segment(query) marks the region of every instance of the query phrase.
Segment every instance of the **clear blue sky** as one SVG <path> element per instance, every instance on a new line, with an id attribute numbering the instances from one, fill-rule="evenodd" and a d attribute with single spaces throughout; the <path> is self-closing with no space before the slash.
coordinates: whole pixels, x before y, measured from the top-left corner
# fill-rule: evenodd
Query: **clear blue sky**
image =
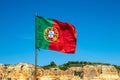
<path id="1" fill-rule="evenodd" d="M 38 56 L 38 64 L 40 65 L 44 65 L 48 64 L 52 61 L 56 62 L 58 64 L 62 64 L 68 61 L 82 61 L 101 62 L 115 64 L 120 65 L 120 0 L 0 0 L 0 63 L 5 64 L 15 64 L 21 62 L 25 62 L 34 64 L 34 45 L 35 41 L 34 37 L 35 25 L 35 13 L 37 12 L 39 16 L 47 17 L 49 18 L 53 18 L 64 22 L 68 22 L 72 24 L 76 27 L 77 35 L 77 46 L 76 53 L 71 55 L 72 54 L 69 55 L 59 52 L 41 49 Z"/>

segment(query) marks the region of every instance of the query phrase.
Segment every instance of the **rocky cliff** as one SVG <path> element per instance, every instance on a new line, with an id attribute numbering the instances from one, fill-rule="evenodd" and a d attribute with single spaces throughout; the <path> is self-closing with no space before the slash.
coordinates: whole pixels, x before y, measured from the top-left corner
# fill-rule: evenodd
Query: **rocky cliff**
<path id="1" fill-rule="evenodd" d="M 120 80 L 120 77 L 118 72 L 114 66 L 102 65 L 85 65 L 87 66 L 79 67 L 71 67 L 68 69 L 64 71 L 59 69 L 60 68 L 54 68 L 46 69 L 46 70 L 40 67 L 37 67 L 37 79 L 40 80 Z M 34 65 L 29 64 L 25 63 L 20 63 L 16 65 L 0 65 L 0 80 L 7 80 L 5 79 L 12 80 L 33 80 L 34 78 Z"/>

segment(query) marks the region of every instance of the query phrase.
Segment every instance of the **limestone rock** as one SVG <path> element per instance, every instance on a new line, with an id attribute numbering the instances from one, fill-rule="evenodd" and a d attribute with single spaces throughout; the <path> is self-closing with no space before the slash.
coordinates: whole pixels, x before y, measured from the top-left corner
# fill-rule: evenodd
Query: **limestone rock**
<path id="1" fill-rule="evenodd" d="M 65 71 L 61 70 L 58 68 L 53 68 L 46 70 L 42 69 L 44 68 L 38 67 L 37 68 L 37 76 L 38 80 L 120 80 L 120 75 L 119 77 L 120 73 L 118 72 L 117 72 L 116 68 L 114 66 L 100 65 L 85 65 L 87 66 L 79 67 L 72 67 L 68 69 Z M 34 78 L 34 67 L 35 69 L 34 65 L 29 64 L 25 63 L 20 63 L 16 65 L 11 65 L 7 66 L 3 65 L 0 65 L 0 80 L 9 79 L 11 78 L 13 80 L 33 80 Z"/>

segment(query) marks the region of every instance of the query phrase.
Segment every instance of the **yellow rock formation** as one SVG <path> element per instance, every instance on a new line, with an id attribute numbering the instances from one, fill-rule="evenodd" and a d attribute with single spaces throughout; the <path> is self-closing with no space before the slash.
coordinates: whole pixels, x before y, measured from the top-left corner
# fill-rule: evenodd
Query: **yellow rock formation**
<path id="1" fill-rule="evenodd" d="M 114 66 L 100 65 L 87 65 L 83 67 L 72 67 L 65 71 L 61 70 L 57 68 L 52 68 L 48 70 L 45 70 L 40 67 L 37 67 L 37 79 L 40 80 L 120 80 L 120 76 L 119 75 L 120 73 L 118 73 Z M 21 64 L 13 65 L 6 66 L 4 65 L 0 65 L 0 80 L 33 80 L 34 78 L 34 66 L 30 64 L 24 63 L 19 63 Z M 77 74 L 78 73 L 80 74 Z"/>

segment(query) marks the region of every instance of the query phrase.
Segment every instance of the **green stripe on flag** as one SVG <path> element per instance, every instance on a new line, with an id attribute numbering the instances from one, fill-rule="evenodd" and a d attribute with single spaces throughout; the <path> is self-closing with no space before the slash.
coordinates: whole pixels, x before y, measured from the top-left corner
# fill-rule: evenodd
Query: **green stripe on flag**
<path id="1" fill-rule="evenodd" d="M 53 22 L 54 21 L 46 18 L 45 18 L 37 16 L 36 16 L 35 20 L 36 26 L 36 33 L 35 34 L 37 35 L 35 37 L 37 38 L 35 39 L 36 41 L 35 45 L 36 43 L 36 48 L 40 48 L 47 49 L 49 48 L 49 42 L 44 39 L 44 35 L 45 37 L 44 33 L 45 29 L 49 27 L 52 27 Z"/>

